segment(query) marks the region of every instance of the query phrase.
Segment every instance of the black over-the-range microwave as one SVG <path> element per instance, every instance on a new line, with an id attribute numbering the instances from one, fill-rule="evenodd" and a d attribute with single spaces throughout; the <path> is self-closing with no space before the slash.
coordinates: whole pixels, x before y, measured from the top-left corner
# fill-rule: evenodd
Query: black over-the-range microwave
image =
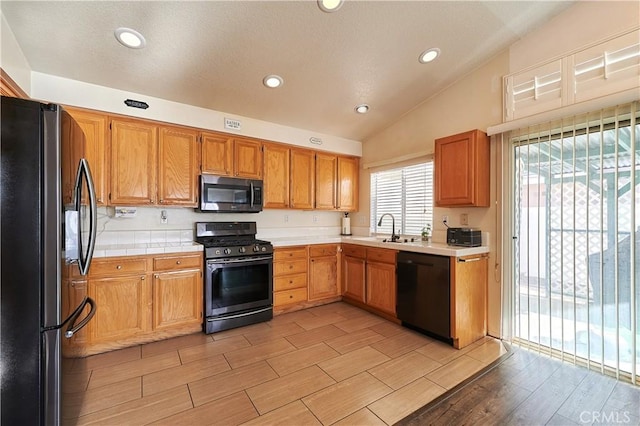
<path id="1" fill-rule="evenodd" d="M 263 181 L 247 179 L 203 174 L 200 178 L 200 200 L 199 211 L 208 212 L 235 213 L 233 212 L 253 213 L 262 211 L 263 205 Z"/>

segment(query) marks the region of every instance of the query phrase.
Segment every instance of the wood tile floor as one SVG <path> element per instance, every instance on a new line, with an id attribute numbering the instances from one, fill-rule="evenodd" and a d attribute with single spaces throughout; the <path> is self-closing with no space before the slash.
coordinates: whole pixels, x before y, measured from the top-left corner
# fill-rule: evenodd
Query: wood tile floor
<path id="1" fill-rule="evenodd" d="M 69 373 L 63 389 L 63 403 L 67 416 L 63 424 L 153 425 L 252 425 L 256 424 L 319 425 L 391 425 L 433 400 L 491 363 L 506 352 L 501 342 L 488 337 L 460 350 L 397 325 L 353 306 L 340 302 L 277 316 L 271 321 L 209 335 L 200 333 L 74 360 L 65 367 Z"/>

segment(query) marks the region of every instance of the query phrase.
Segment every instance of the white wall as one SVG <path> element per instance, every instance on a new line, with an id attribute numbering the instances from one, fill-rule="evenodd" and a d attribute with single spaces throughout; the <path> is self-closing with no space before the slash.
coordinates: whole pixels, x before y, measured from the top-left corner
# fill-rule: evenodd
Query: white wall
<path id="1" fill-rule="evenodd" d="M 32 72 L 32 97 L 41 100 L 103 111 L 113 113 L 218 131 L 222 131 L 305 147 L 310 149 L 328 151 L 348 155 L 360 156 L 362 152 L 361 142 L 249 118 L 165 100 L 141 94 L 129 92 L 37 72 Z M 241 120 L 242 126 L 241 130 L 228 131 L 224 129 L 224 117 Z M 151 106 L 146 110 L 128 107 L 123 103 L 127 98 L 146 102 Z M 322 138 L 323 145 L 316 145 L 309 142 L 310 137 Z"/>
<path id="2" fill-rule="evenodd" d="M 23 90 L 29 95 L 31 92 L 31 68 L 15 38 L 15 37 L 5 18 L 0 11 L 0 66 L 13 80 Z"/>

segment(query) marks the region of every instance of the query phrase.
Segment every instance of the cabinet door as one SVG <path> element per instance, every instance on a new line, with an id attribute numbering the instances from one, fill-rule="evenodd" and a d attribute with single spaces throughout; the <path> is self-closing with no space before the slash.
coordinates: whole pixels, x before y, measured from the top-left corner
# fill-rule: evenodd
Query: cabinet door
<path id="1" fill-rule="evenodd" d="M 290 150 L 286 146 L 271 144 L 265 144 L 263 153 L 264 159 L 264 177 L 263 181 L 264 201 L 263 208 L 285 208 L 289 207 L 289 166 Z"/>
<path id="2" fill-rule="evenodd" d="M 343 284 L 344 296 L 345 296 L 360 302 L 365 302 L 365 260 L 349 256 L 343 256 L 343 266 L 342 270 L 343 274 Z"/>
<path id="3" fill-rule="evenodd" d="M 202 311 L 203 307 L 202 292 L 202 277 L 199 270 L 161 273 L 154 275 L 153 290 L 153 330 L 159 330 L 194 324 L 202 323 Z"/>
<path id="4" fill-rule="evenodd" d="M 329 154 L 317 153 L 315 165 L 315 208 L 325 210 L 336 210 L 336 193 L 337 171 L 337 156 Z"/>
<path id="5" fill-rule="evenodd" d="M 486 308 L 488 273 L 488 255 L 476 255 L 457 258 L 451 256 L 451 332 L 454 346 L 459 349 L 481 338 L 486 335 L 486 317 L 487 313 Z"/>
<path id="6" fill-rule="evenodd" d="M 442 207 L 469 206 L 489 206 L 489 146 L 488 139 L 485 133 L 477 130 L 467 132 L 435 140 L 434 182 L 435 200 L 436 206 Z"/>
<path id="7" fill-rule="evenodd" d="M 234 164 L 235 176 L 248 178 L 251 179 L 262 179 L 262 143 L 256 140 L 242 139 L 234 139 Z"/>
<path id="8" fill-rule="evenodd" d="M 309 285 L 308 300 L 315 300 L 337 296 L 339 293 L 337 279 L 337 266 L 338 260 L 337 256 L 324 256 L 322 257 L 314 257 L 310 259 L 309 268 Z"/>
<path id="9" fill-rule="evenodd" d="M 108 157 L 108 115 L 65 107 L 65 109 L 75 120 L 83 131 L 85 138 L 85 149 L 84 156 L 88 161 L 95 187 L 97 204 L 102 206 L 107 204 L 107 180 L 108 165 L 107 161 Z"/>
<path id="10" fill-rule="evenodd" d="M 315 178 L 314 155 L 313 151 L 305 150 L 291 149 L 291 190 L 290 207 L 300 209 L 313 209 L 314 205 L 315 185 Z"/>
<path id="11" fill-rule="evenodd" d="M 338 177 L 337 186 L 338 190 L 337 199 L 337 208 L 342 211 L 357 211 L 358 207 L 358 191 L 359 165 L 358 158 L 346 157 L 338 157 L 337 163 L 338 169 Z"/>
<path id="12" fill-rule="evenodd" d="M 233 139 L 228 136 L 220 135 L 209 133 L 201 133 L 201 140 L 202 144 L 201 151 L 201 156 L 202 162 L 201 169 L 202 173 L 207 173 L 225 176 L 230 176 L 233 172 Z"/>
<path id="13" fill-rule="evenodd" d="M 83 130 L 79 127 L 69 114 L 62 115 L 61 130 L 62 134 L 61 141 L 61 159 L 62 197 L 65 204 L 73 202 L 76 175 L 78 168 L 78 164 L 81 158 L 85 157 L 86 153 L 86 140 Z"/>
<path id="14" fill-rule="evenodd" d="M 145 274 L 115 278 L 91 279 L 88 283 L 88 295 L 96 302 L 96 312 L 91 322 L 91 339 L 92 343 L 124 339 L 151 331 L 151 305 L 152 301 L 150 281 Z"/>
<path id="15" fill-rule="evenodd" d="M 394 264 L 390 264 L 373 262 L 367 262 L 367 270 L 366 301 L 367 305 L 371 306 L 394 315 L 396 310 L 396 268 Z"/>
<path id="16" fill-rule="evenodd" d="M 166 205 L 176 205 L 196 207 L 197 203 L 198 155 L 197 132 L 187 129 L 168 127 L 163 127 L 159 129 L 158 150 L 158 203 Z"/>
<path id="17" fill-rule="evenodd" d="M 157 132 L 157 126 L 141 122 L 118 120 L 111 121 L 111 137 L 110 204 L 117 205 L 145 205 L 154 204 L 156 199 Z"/>

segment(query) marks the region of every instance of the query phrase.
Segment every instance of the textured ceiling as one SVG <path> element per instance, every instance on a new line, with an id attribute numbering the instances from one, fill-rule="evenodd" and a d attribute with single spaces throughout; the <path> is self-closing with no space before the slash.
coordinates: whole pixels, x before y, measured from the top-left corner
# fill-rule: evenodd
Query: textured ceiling
<path id="1" fill-rule="evenodd" d="M 0 7 L 33 70 L 41 72 L 234 114 L 357 140 L 362 140 L 391 124 L 401 116 L 569 6 L 571 2 L 515 1 L 346 1 L 338 11 L 330 14 L 320 11 L 315 0 L 303 1 L 270 1 L 128 2 L 92 1 L 70 2 L 0 1 Z M 114 40 L 113 31 L 120 26 L 132 27 L 145 35 L 148 47 L 138 50 L 127 49 Z M 438 60 L 430 64 L 420 64 L 417 59 L 421 51 L 436 46 L 443 52 Z M 278 73 L 286 83 L 279 89 L 267 89 L 262 84 L 263 76 Z M 354 114 L 353 107 L 366 102 L 372 108 L 367 115 Z"/>

